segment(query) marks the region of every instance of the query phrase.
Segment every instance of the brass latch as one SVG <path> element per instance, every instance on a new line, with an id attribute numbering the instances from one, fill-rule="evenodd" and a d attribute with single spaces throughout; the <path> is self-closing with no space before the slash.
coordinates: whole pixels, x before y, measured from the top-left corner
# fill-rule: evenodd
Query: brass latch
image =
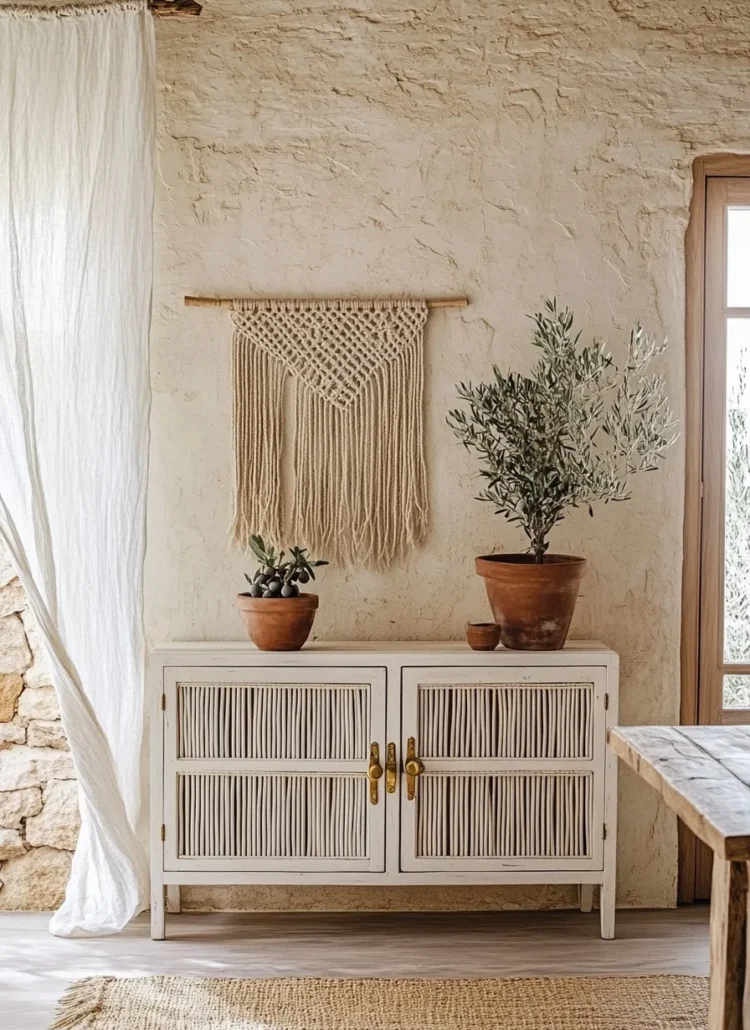
<path id="1" fill-rule="evenodd" d="M 391 742 L 387 744 L 386 769 L 386 791 L 389 793 L 395 793 L 397 785 L 397 774 L 396 747 L 395 743 Z"/>
<path id="2" fill-rule="evenodd" d="M 407 787 L 407 796 L 408 800 L 414 800 L 416 792 L 416 781 L 417 777 L 424 773 L 425 769 L 424 763 L 416 756 L 416 743 L 414 737 L 409 737 L 407 743 L 407 756 L 404 765 L 404 771 L 406 775 Z"/>
<path id="3" fill-rule="evenodd" d="M 370 785 L 370 802 L 375 806 L 378 802 L 378 781 L 383 775 L 383 769 L 379 761 L 379 749 L 378 744 L 373 742 L 370 747 L 370 759 L 367 772 Z"/>

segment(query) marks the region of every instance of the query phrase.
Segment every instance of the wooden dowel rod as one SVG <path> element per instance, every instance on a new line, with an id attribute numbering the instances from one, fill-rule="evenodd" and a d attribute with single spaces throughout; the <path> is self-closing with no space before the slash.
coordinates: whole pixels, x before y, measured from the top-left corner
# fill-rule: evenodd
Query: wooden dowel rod
<path id="1" fill-rule="evenodd" d="M 216 307 L 231 308 L 235 302 L 235 298 L 226 298 L 191 296 L 184 296 L 184 302 L 186 306 Z M 469 300 L 465 296 L 456 298 L 427 298 L 426 303 L 428 308 L 460 308 L 469 305 Z M 269 298 L 236 298 L 236 300 L 255 299 L 271 299 Z M 293 300 L 300 298 L 282 298 Z M 307 300 L 320 298 L 302 298 Z"/>

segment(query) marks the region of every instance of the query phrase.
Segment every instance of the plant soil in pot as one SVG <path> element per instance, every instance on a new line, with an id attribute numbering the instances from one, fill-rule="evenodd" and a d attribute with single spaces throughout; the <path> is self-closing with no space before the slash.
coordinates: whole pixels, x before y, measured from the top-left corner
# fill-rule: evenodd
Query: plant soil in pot
<path id="1" fill-rule="evenodd" d="M 586 562 L 583 558 L 565 555 L 547 554 L 543 563 L 536 563 L 533 554 L 498 554 L 477 557 L 475 563 L 477 574 L 483 577 L 494 619 L 500 628 L 500 639 L 504 647 L 522 650 L 556 650 L 564 646 L 577 601 L 580 582 L 585 572 Z"/>
<path id="2" fill-rule="evenodd" d="M 650 371 L 650 362 L 664 350 L 637 324 L 630 332 L 625 363 L 618 367 L 601 340 L 581 347 L 570 310 L 558 310 L 555 300 L 545 302 L 545 310 L 534 315 L 534 344 L 542 355 L 529 376 L 503 372 L 495 365 L 490 383 L 459 384 L 458 395 L 469 407 L 450 412 L 447 422 L 467 449 L 478 455 L 485 484 L 477 498 L 493 504 L 496 512 L 523 529 L 529 544 L 529 554 L 497 554 L 476 558 L 476 572 L 484 578 L 494 617 L 501 627 L 501 643 L 510 648 L 539 650 L 560 649 L 565 643 L 586 563 L 583 558 L 548 553 L 550 533 L 571 508 L 584 507 L 593 515 L 592 505 L 597 501 L 616 502 L 629 499 L 628 481 L 634 473 L 655 470 L 676 438 L 664 380 Z"/>
<path id="3" fill-rule="evenodd" d="M 310 635 L 319 601 L 318 594 L 300 592 L 299 586 L 315 579 L 315 568 L 329 563 L 322 560 L 310 560 L 305 549 L 291 547 L 287 561 L 283 550 L 277 556 L 274 547 L 267 547 L 260 536 L 254 535 L 251 539 L 251 546 L 261 565 L 252 577 L 245 577 L 250 585 L 250 590 L 237 596 L 237 604 L 251 639 L 260 650 L 287 651 L 300 650 Z"/>

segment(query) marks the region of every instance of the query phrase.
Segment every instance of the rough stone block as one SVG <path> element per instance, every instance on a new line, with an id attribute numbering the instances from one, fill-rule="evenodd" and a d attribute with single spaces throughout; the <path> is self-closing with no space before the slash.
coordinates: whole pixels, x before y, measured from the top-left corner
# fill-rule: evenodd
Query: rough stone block
<path id="1" fill-rule="evenodd" d="M 68 752 L 47 748 L 33 748 L 25 746 L 18 746 L 5 751 L 0 751 L 0 783 L 6 792 L 29 787 L 38 787 L 50 780 L 57 779 L 63 780 L 76 778 L 72 758 Z"/>
<path id="2" fill-rule="evenodd" d="M 0 750 L 5 750 L 12 746 L 26 743 L 26 728 L 17 722 L 0 722 Z"/>
<path id="3" fill-rule="evenodd" d="M 29 722 L 27 732 L 27 742 L 29 746 L 55 748 L 63 751 L 68 749 L 67 741 L 60 721 L 35 720 Z"/>
<path id="4" fill-rule="evenodd" d="M 11 721 L 15 712 L 16 702 L 23 688 L 23 678 L 18 674 L 0 674 L 0 723 Z"/>
<path id="5" fill-rule="evenodd" d="M 67 781 L 53 781 L 46 786 L 43 792 L 43 807 L 41 813 L 26 820 L 26 841 L 34 847 L 47 845 L 58 849 L 75 850 L 80 824 L 77 782 L 72 780 Z"/>
<path id="6" fill-rule="evenodd" d="M 42 809 L 42 793 L 39 787 L 0 792 L 0 827 L 9 828 L 20 828 L 22 819 L 37 815 Z"/>
<path id="7" fill-rule="evenodd" d="M 44 660 L 35 659 L 32 664 L 25 672 L 25 680 L 27 687 L 34 689 L 52 685 L 52 678 L 51 673 Z"/>
<path id="8" fill-rule="evenodd" d="M 49 721 L 58 720 L 60 716 L 55 689 L 51 685 L 37 688 L 24 690 L 18 701 L 18 717 L 20 721 L 25 722 L 32 720 L 45 720 Z"/>
<path id="9" fill-rule="evenodd" d="M 0 831 L 0 861 L 4 861 L 15 858 L 26 853 L 24 848 L 23 839 L 20 833 L 17 829 L 2 828 Z"/>
<path id="10" fill-rule="evenodd" d="M 27 603 L 26 595 L 19 581 L 16 578 L 4 586 L 0 586 L 0 617 L 4 617 L 10 614 L 21 612 L 26 607 Z"/>
<path id="11" fill-rule="evenodd" d="M 70 852 L 47 847 L 33 849 L 20 856 L 5 863 L 0 870 L 0 910 L 18 911 L 23 910 L 52 910 L 58 908 L 62 902 L 69 877 L 72 857 Z"/>
<path id="12" fill-rule="evenodd" d="M 12 614 L 0 619 L 0 674 L 15 673 L 22 673 L 31 666 L 32 657 L 21 618 L 16 614 Z"/>
<path id="13" fill-rule="evenodd" d="M 36 688 L 52 685 L 53 681 L 51 669 L 47 655 L 47 651 L 36 619 L 30 609 L 26 609 L 21 616 L 29 645 L 33 655 L 33 661 L 25 674 L 25 682 L 28 687 Z"/>

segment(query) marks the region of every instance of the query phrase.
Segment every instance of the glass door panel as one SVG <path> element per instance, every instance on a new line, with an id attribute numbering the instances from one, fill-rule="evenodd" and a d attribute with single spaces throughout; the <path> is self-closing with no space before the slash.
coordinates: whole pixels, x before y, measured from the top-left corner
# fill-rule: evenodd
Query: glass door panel
<path id="1" fill-rule="evenodd" d="M 701 723 L 750 722 L 750 179 L 721 177 L 708 181 L 706 197 L 706 278 L 705 291 L 703 501 L 701 563 L 701 609 L 699 706 Z"/>
<path id="2" fill-rule="evenodd" d="M 727 205 L 727 306 L 732 307 L 750 307 L 750 207 L 734 205 Z"/>
<path id="3" fill-rule="evenodd" d="M 750 675 L 725 675 L 723 679 L 723 710 L 737 710 L 750 709 Z"/>
<path id="4" fill-rule="evenodd" d="M 726 394 L 727 402 L 725 460 L 724 528 L 724 662 L 729 663 L 750 663 L 750 319 L 729 317 L 726 323 Z M 750 245 L 747 254 L 741 251 L 741 256 L 748 259 L 744 274 L 750 290 Z"/>

